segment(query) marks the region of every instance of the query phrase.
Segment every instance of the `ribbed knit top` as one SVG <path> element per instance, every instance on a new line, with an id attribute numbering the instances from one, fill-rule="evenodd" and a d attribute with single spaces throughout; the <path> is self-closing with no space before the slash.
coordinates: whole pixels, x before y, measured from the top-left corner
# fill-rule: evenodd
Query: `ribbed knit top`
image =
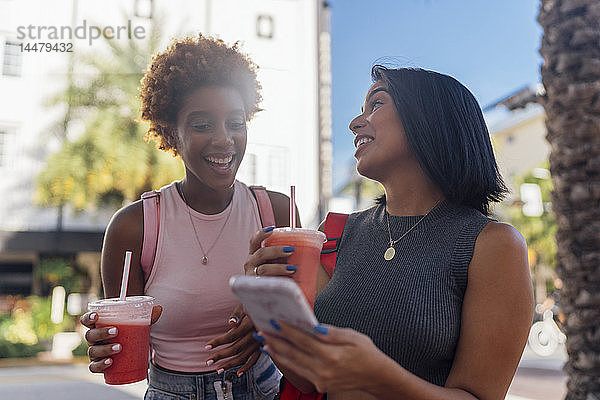
<path id="1" fill-rule="evenodd" d="M 490 219 L 474 209 L 454 205 L 444 201 L 429 213 L 417 226 L 395 245 L 396 255 L 388 262 L 382 257 L 390 244 L 384 205 L 378 205 L 362 212 L 351 214 L 347 220 L 339 246 L 334 273 L 330 282 L 316 298 L 315 313 L 321 323 L 351 328 L 369 336 L 377 347 L 409 371 L 433 384 L 444 385 L 451 368 L 460 333 L 462 304 L 467 284 L 468 269 L 477 236 Z M 393 239 L 397 239 L 419 220 L 422 216 L 390 216 L 390 227 Z"/>

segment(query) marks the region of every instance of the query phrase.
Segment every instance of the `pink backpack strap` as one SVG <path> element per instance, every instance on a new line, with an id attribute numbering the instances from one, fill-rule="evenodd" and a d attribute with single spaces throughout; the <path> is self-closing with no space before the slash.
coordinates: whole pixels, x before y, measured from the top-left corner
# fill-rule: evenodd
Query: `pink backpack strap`
<path id="1" fill-rule="evenodd" d="M 250 186 L 250 189 L 254 195 L 257 201 L 259 213 L 261 221 L 263 227 L 275 226 L 275 220 L 272 205 L 268 194 L 264 186 Z"/>
<path id="2" fill-rule="evenodd" d="M 144 283 L 148 280 L 154 262 L 156 251 L 158 237 L 160 216 L 160 209 L 159 205 L 160 199 L 160 191 L 150 191 L 142 194 L 144 219 L 143 234 L 144 234 L 140 261 L 144 276 Z"/>

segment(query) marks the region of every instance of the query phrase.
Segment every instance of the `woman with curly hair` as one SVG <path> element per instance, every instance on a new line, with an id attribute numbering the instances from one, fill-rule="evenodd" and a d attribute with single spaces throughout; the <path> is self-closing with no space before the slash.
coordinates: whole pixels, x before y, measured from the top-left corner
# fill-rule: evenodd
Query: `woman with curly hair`
<path id="1" fill-rule="evenodd" d="M 162 307 L 155 307 L 151 332 L 152 357 L 149 369 L 147 399 L 181 398 L 224 399 L 271 399 L 277 393 L 280 374 L 267 356 L 260 353 L 252 335 L 254 329 L 248 317 L 243 314 L 228 286 L 230 276 L 243 274 L 249 239 L 261 225 L 257 203 L 249 188 L 235 178 L 246 148 L 246 124 L 259 109 L 260 96 L 255 65 L 234 45 L 229 47 L 223 41 L 201 36 L 175 40 L 165 52 L 155 55 L 142 80 L 141 93 L 141 117 L 150 123 L 148 137 L 157 140 L 159 148 L 181 158 L 185 167 L 185 178 L 161 188 L 159 194 L 159 226 L 155 257 L 148 270 L 143 264 L 144 211 L 141 199 L 119 210 L 108 225 L 103 246 L 101 268 L 105 297 L 118 297 L 122 260 L 125 250 L 133 250 L 128 295 L 152 295 Z M 91 328 L 85 336 L 89 343 L 90 371 L 101 372 L 112 365 L 112 356 L 121 350 L 120 344 L 106 344 L 102 342 L 118 335 L 116 327 L 94 328 L 97 315 L 88 313 L 82 317 L 82 323 Z M 268 192 L 277 226 L 288 226 L 288 198 L 281 193 Z M 281 256 L 288 255 L 294 250 L 280 247 Z M 284 274 L 294 274 L 293 267 L 289 267 Z"/>

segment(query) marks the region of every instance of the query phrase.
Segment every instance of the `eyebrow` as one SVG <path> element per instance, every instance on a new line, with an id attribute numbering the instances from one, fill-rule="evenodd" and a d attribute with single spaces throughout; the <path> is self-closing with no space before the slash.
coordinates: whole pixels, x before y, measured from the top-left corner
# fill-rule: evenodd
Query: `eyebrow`
<path id="1" fill-rule="evenodd" d="M 370 100 L 372 96 L 378 92 L 384 92 L 389 94 L 389 93 L 387 89 L 383 87 L 379 87 L 370 92 L 365 102 L 366 103 Z M 361 113 L 365 112 L 364 111 L 364 106 L 362 106 L 361 109 Z"/>
<path id="2" fill-rule="evenodd" d="M 193 111 L 188 114 L 187 118 L 191 118 L 197 116 L 202 116 L 202 117 L 214 115 L 211 111 Z M 245 113 L 243 109 L 234 109 L 228 114 L 231 115 L 235 115 L 239 114 L 245 117 Z"/>

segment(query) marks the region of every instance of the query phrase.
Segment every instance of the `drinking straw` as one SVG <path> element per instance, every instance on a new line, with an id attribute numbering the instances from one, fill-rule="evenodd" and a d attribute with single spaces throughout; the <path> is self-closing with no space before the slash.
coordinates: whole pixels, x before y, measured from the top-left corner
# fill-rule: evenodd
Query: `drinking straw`
<path id="1" fill-rule="evenodd" d="M 128 283 L 128 282 L 130 267 L 132 252 L 130 251 L 126 251 L 125 255 L 125 259 L 122 278 L 121 286 L 120 291 L 120 295 L 119 299 L 123 301 L 126 299 L 126 294 Z"/>
<path id="2" fill-rule="evenodd" d="M 293 185 L 291 186 L 290 205 L 290 228 L 294 230 L 296 226 L 296 222 L 295 218 L 296 214 L 295 209 L 295 186 Z"/>

